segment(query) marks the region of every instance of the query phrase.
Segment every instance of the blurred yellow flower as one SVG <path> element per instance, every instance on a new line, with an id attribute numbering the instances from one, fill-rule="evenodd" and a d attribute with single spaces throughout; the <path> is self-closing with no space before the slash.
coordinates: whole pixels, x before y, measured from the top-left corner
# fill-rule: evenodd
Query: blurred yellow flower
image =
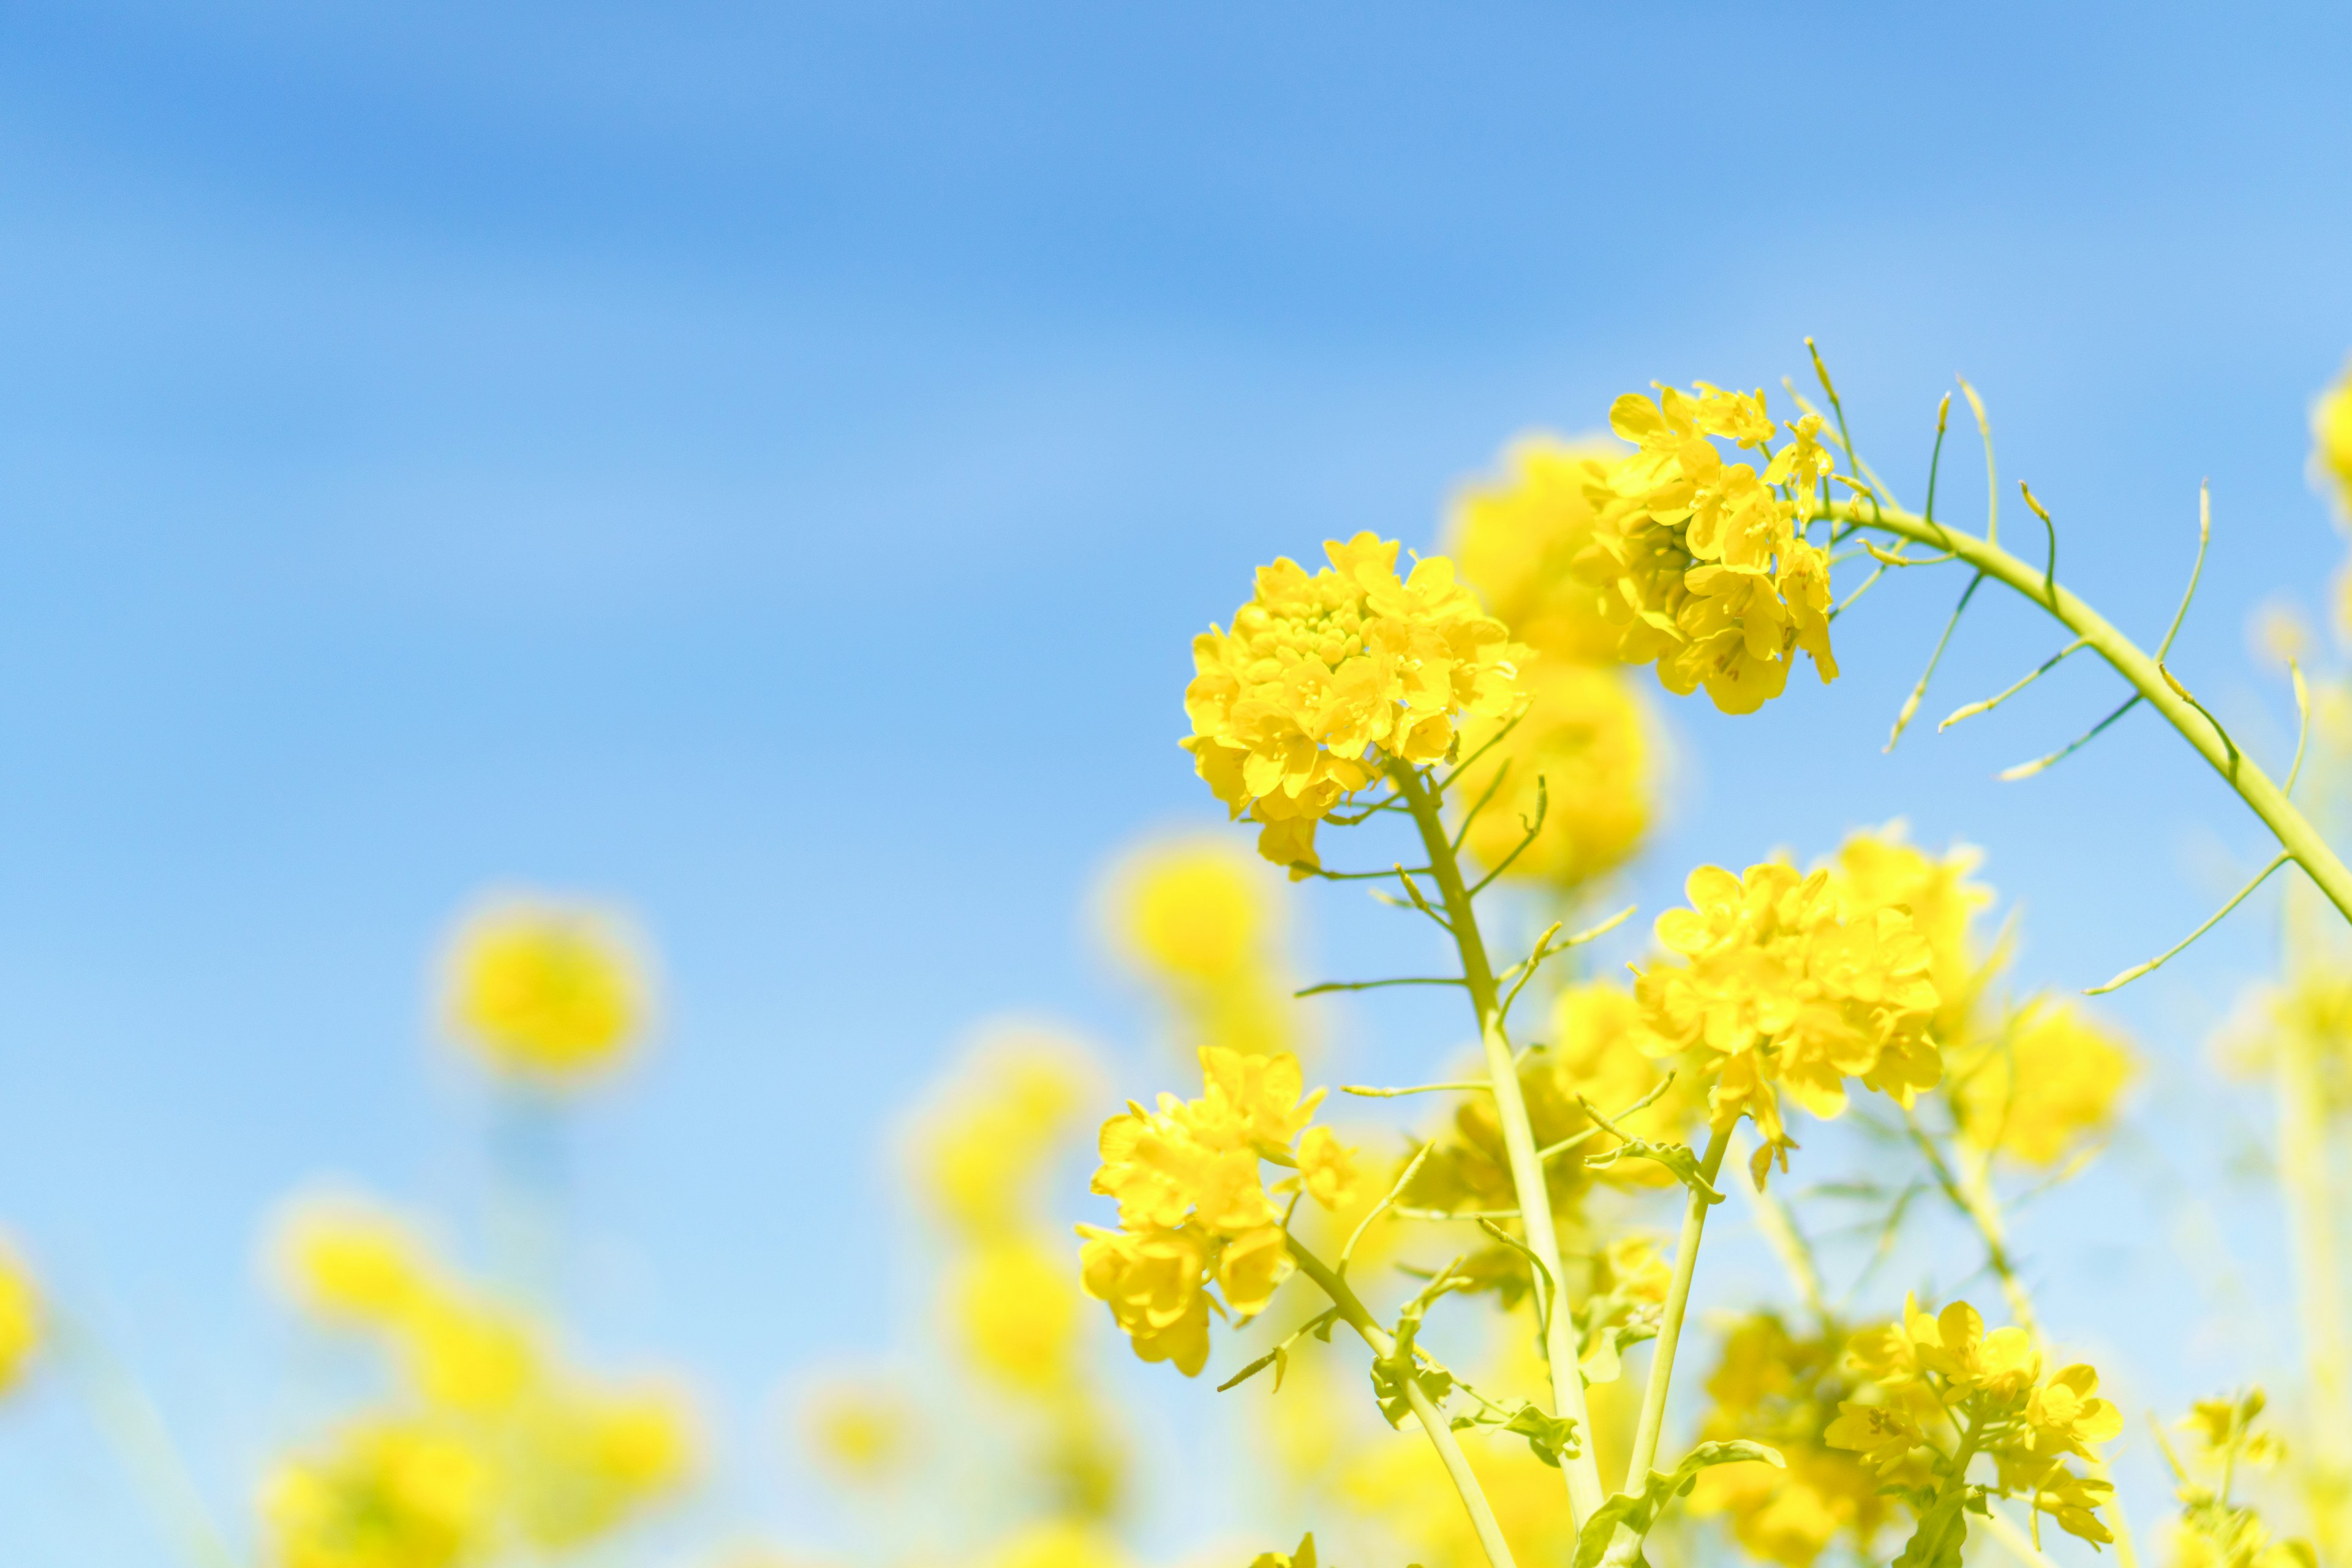
<path id="1" fill-rule="evenodd" d="M 584 905 L 519 899 L 489 907 L 463 923 L 453 943 L 449 964 L 449 1017 L 452 1027 L 491 1068 L 541 1085 L 573 1084 L 618 1062 L 646 1030 L 650 1014 L 646 983 L 638 952 L 617 921 Z"/>
<path id="2" fill-rule="evenodd" d="M 919 1187 L 961 1234 L 978 1240 L 1025 1230 L 1033 1224 L 1038 1179 L 1075 1122 L 1077 1107 L 1095 1092 L 1093 1070 L 1083 1047 L 1061 1036 L 1026 1026 L 992 1031 L 971 1053 L 967 1064 L 949 1078 L 929 1110 L 918 1121 L 911 1144 Z"/>
<path id="3" fill-rule="evenodd" d="M 531 1325 L 518 1314 L 451 1296 L 437 1297 L 404 1318 L 398 1325 L 399 1338 L 414 1385 L 427 1401 L 457 1411 L 485 1415 L 510 1409 L 542 1376 L 542 1361 Z"/>
<path id="4" fill-rule="evenodd" d="M 946 1295 L 951 1325 L 974 1366 L 992 1379 L 1017 1389 L 1044 1390 L 1065 1384 L 1072 1374 L 1081 1296 L 1068 1267 L 1067 1253 L 1029 1237 L 1007 1237 L 987 1243 L 955 1266 Z"/>
<path id="5" fill-rule="evenodd" d="M 1121 956 L 1161 991 L 1179 1015 L 1187 1048 L 1211 1044 L 1249 1054 L 1271 1054 L 1298 1047 L 1302 1018 L 1286 978 L 1281 928 L 1285 911 L 1275 900 L 1264 861 L 1223 837 L 1187 837 L 1147 843 L 1122 858 L 1106 880 L 1107 921 Z"/>
<path id="6" fill-rule="evenodd" d="M 30 1271 L 5 1245 L 0 1245 L 0 1395 L 5 1395 L 21 1378 L 40 1341 L 42 1332 L 40 1299 Z"/>
<path id="7" fill-rule="evenodd" d="M 470 1446 L 444 1431 L 413 1421 L 383 1421 L 352 1428 L 324 1456 L 286 1463 L 270 1478 L 260 1503 L 271 1540 L 273 1560 L 283 1568 L 446 1568 L 484 1558 L 494 1545 L 493 1488 L 489 1468 Z"/>
<path id="8" fill-rule="evenodd" d="M 1307 1194 L 1328 1210 L 1339 1211 L 1356 1202 L 1363 1183 L 1355 1148 L 1343 1144 L 1328 1128 L 1318 1126 L 1307 1129 L 1299 1140 L 1297 1153 L 1300 1183 Z"/>
<path id="9" fill-rule="evenodd" d="M 1505 878 L 1573 888 L 1617 868 L 1636 851 L 1651 817 L 1651 746 L 1643 708 L 1621 668 L 1567 664 L 1545 658 L 1522 679 L 1530 700 L 1526 711 L 1447 795 L 1456 827 L 1467 817 L 1465 848 L 1482 866 L 1508 866 Z M 1476 755 L 1507 721 L 1473 718 L 1463 724 L 1462 755 Z M 1543 799 L 1539 832 L 1527 843 L 1528 831 L 1538 822 L 1538 780 Z"/>
<path id="10" fill-rule="evenodd" d="M 2095 1024 L 2078 1005 L 2068 999 L 2040 999 L 2025 1006 L 2003 1038 L 1983 1043 L 1952 1067 L 1951 1098 L 1961 1132 L 1974 1146 L 2043 1168 L 2054 1165 L 2083 1142 L 2112 1125 L 2120 1094 L 2132 1076 L 2134 1055 L 2119 1037 Z"/>
<path id="11" fill-rule="evenodd" d="M 1116 1540 L 1097 1526 L 1078 1521 L 1055 1519 L 1040 1521 L 1023 1528 L 980 1554 L 981 1568 L 1126 1568 L 1130 1559 Z"/>
<path id="12" fill-rule="evenodd" d="M 1325 545 L 1331 565 L 1312 575 L 1286 557 L 1258 570 L 1255 595 L 1237 611 L 1231 633 L 1213 627 L 1194 639 L 1195 676 L 1184 697 L 1193 732 L 1181 742 L 1194 755 L 1196 771 L 1234 816 L 1261 823 L 1260 854 L 1297 877 L 1316 863 L 1315 826 L 1349 794 L 1371 783 L 1389 759 L 1419 765 L 1446 757 L 1465 718 L 1508 719 L 1526 703 L 1519 679 L 1528 650 L 1510 642 L 1503 624 L 1486 616 L 1444 557 L 1423 557 L 1402 580 L 1395 569 L 1401 545 L 1367 532 Z"/>
<path id="13" fill-rule="evenodd" d="M 680 1489 L 689 1474 L 696 1447 L 692 1416 L 682 1395 L 658 1388 L 607 1392 L 576 1386 L 554 1391 L 532 1402 L 520 1420 L 503 1436 L 501 1484 L 521 1536 L 543 1550 L 578 1547 L 611 1531 L 639 1510 Z"/>
<path id="14" fill-rule="evenodd" d="M 2344 374 L 2315 400 L 2312 412 L 2313 447 L 2311 463 L 2314 480 L 2333 499 L 2347 521 L 2352 521 L 2352 362 L 2347 362 Z"/>
<path id="15" fill-rule="evenodd" d="M 1460 495 L 1448 523 L 1444 545 L 1466 582 L 1481 595 L 1487 609 L 1549 665 L 1553 662 L 1589 665 L 1615 661 L 1620 636 L 1598 587 L 1575 569 L 1591 542 L 1596 514 L 1588 493 L 1625 449 L 1607 437 L 1570 441 L 1538 434 L 1515 442 L 1505 454 L 1501 477 L 1472 485 Z"/>
<path id="16" fill-rule="evenodd" d="M 421 1240 L 395 1216 L 360 1201 L 331 1197 L 299 1201 L 287 1210 L 277 1226 L 274 1254 L 290 1293 L 307 1309 L 326 1318 L 378 1325 L 399 1321 L 417 1309 L 430 1292 L 429 1264 Z"/>
<path id="17" fill-rule="evenodd" d="M 827 1468 L 853 1481 L 870 1483 L 901 1471 L 915 1449 L 919 1415 L 898 1389 L 873 1380 L 844 1380 L 828 1383 L 813 1391 L 802 1405 L 801 1422 L 809 1447 Z"/>

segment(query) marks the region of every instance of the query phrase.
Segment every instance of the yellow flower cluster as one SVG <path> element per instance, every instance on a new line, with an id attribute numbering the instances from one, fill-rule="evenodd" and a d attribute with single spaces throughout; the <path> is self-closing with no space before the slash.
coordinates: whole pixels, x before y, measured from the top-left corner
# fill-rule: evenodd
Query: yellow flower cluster
<path id="1" fill-rule="evenodd" d="M 528 899 L 488 907 L 462 925 L 451 947 L 447 1003 L 450 1026 L 491 1068 L 545 1087 L 572 1085 L 619 1061 L 646 1027 L 649 1000 L 642 963 L 623 928 L 610 917 L 584 906 Z"/>
<path id="2" fill-rule="evenodd" d="M 1506 721 L 1473 718 L 1463 725 L 1462 753 L 1482 757 L 1448 797 L 1459 824 L 1472 803 L 1493 795 L 1470 821 L 1465 847 L 1484 866 L 1504 865 L 1537 820 L 1538 777 L 1548 802 L 1540 831 L 1508 866 L 1507 878 L 1575 888 L 1629 859 L 1648 826 L 1654 767 L 1652 739 L 1641 703 L 1616 657 L 1620 631 L 1602 616 L 1601 597 L 1574 567 L 1592 541 L 1594 512 L 1586 487 L 1616 454 L 1610 447 L 1538 437 L 1513 446 L 1499 480 L 1470 488 L 1454 509 L 1446 537 L 1449 553 L 1496 616 L 1538 656 L 1524 678 L 1529 706 L 1506 734 Z"/>
<path id="3" fill-rule="evenodd" d="M 1272 875 L 1262 863 L 1224 837 L 1187 837 L 1147 845 L 1124 859 L 1108 879 L 1109 922 L 1123 957 L 1162 991 L 1178 1016 L 1189 1053 L 1205 1044 L 1253 1055 L 1297 1049 L 1299 1013 L 1283 973 L 1280 911 L 1265 881 Z"/>
<path id="4" fill-rule="evenodd" d="M 1103 1124 L 1092 1191 L 1118 1200 L 1119 1230 L 1083 1226 L 1082 1285 L 1088 1295 L 1106 1302 L 1143 1361 L 1171 1361 L 1189 1377 L 1206 1364 L 1211 1308 L 1245 1319 L 1262 1310 L 1292 1268 L 1275 1193 L 1301 1190 L 1328 1209 L 1352 1202 L 1360 1178 L 1354 1153 L 1326 1128 L 1308 1126 L 1325 1091 L 1302 1096 L 1303 1074 L 1292 1056 L 1255 1057 L 1209 1047 L 1201 1052 L 1205 1093 L 1190 1102 L 1163 1092 L 1154 1110 L 1137 1105 Z M 1263 1182 L 1262 1161 L 1296 1170 L 1271 1192 Z"/>
<path id="5" fill-rule="evenodd" d="M 1940 1058 L 1930 1028 L 1940 1000 L 1931 972 L 1934 956 L 1905 909 L 1863 907 L 1824 868 L 1806 875 L 1785 864 L 1766 863 L 1738 876 L 1717 867 L 1700 867 L 1685 882 L 1691 908 L 1668 910 L 1656 921 L 1656 937 L 1674 957 L 1657 963 L 1636 980 L 1647 1051 L 1660 1057 L 1681 1056 L 1710 1083 L 1710 1123 L 1723 1129 L 1746 1114 L 1767 1140 L 1757 1170 L 1772 1150 L 1790 1147 L 1777 1098 L 1783 1090 L 1817 1117 L 1835 1117 L 1847 1104 L 1846 1079 L 1854 1078 L 1906 1105 L 1941 1078 Z"/>
<path id="6" fill-rule="evenodd" d="M 2347 363 L 2345 372 L 2314 404 L 2312 413 L 2313 448 L 2311 461 L 2314 480 L 2331 495 L 2347 521 L 2352 521 L 2352 363 Z"/>
<path id="7" fill-rule="evenodd" d="M 1979 953 L 1971 931 L 1975 917 L 1993 900 L 1991 889 L 1969 879 L 1982 857 L 1973 847 L 1955 846 L 1938 858 L 1906 842 L 1906 826 L 1899 821 L 1849 835 L 1830 864 L 1833 879 L 1848 908 L 1858 912 L 1891 909 L 1904 910 L 1930 952 L 1929 974 L 1939 996 L 1932 1031 L 1948 1047 L 1967 1037 L 1994 964 Z"/>
<path id="8" fill-rule="evenodd" d="M 1827 1446 L 1824 1436 L 1843 1401 L 1858 1391 L 1844 1360 L 1844 1342 L 1835 1331 L 1795 1336 L 1777 1315 L 1761 1311 L 1740 1320 L 1727 1334 L 1719 1362 L 1705 1386 L 1712 1403 L 1699 1434 L 1704 1440 L 1751 1439 L 1768 1444 L 1783 1455 L 1782 1468 L 1753 1461 L 1715 1467 L 1700 1473 L 1690 1503 L 1696 1513 L 1726 1515 L 1734 1537 L 1748 1553 L 1790 1568 L 1809 1568 L 1841 1534 L 1848 1536 L 1858 1557 L 1870 1559 L 1878 1532 L 1894 1516 L 1895 1505 L 1880 1489 L 1887 1483 L 1851 1452 Z"/>
<path id="9" fill-rule="evenodd" d="M 1838 673 L 1828 639 L 1831 599 L 1827 555 L 1801 530 L 1816 510 L 1820 483 L 1832 467 L 1816 415 L 1787 426 L 1791 439 L 1775 455 L 1769 450 L 1777 429 L 1761 392 L 1743 394 L 1700 384 L 1690 394 L 1662 386 L 1656 400 L 1633 393 L 1618 398 L 1611 409 L 1611 429 L 1637 449 L 1612 463 L 1588 459 L 1586 491 L 1592 516 L 1591 540 L 1576 562 L 1601 615 L 1618 630 L 1617 657 L 1629 663 L 1655 663 L 1662 684 L 1681 695 L 1704 686 L 1720 710 L 1748 713 L 1784 689 L 1796 650 L 1807 652 L 1825 683 Z M 1764 468 L 1725 459 L 1717 439 L 1768 455 Z"/>
<path id="10" fill-rule="evenodd" d="M 1510 642 L 1502 623 L 1487 616 L 1443 556 L 1421 559 L 1404 579 L 1395 570 L 1400 545 L 1363 531 L 1347 542 L 1327 542 L 1329 566 L 1312 574 L 1286 557 L 1258 570 L 1254 598 L 1236 612 L 1231 632 L 1213 627 L 1194 638 L 1195 676 L 1184 698 L 1193 733 L 1183 741 L 1199 773 L 1234 815 L 1261 823 L 1260 854 L 1292 869 L 1316 865 L 1315 827 L 1344 797 L 1372 782 L 1387 761 L 1426 764 L 1446 757 L 1465 718 L 1509 719 L 1526 705 L 1519 675 L 1528 650 Z"/>
<path id="11" fill-rule="evenodd" d="M 0 1395 L 4 1395 L 20 1380 L 41 1339 L 41 1306 L 38 1293 L 29 1270 L 4 1246 L 0 1246 Z"/>
<path id="12" fill-rule="evenodd" d="M 2045 1374 L 2030 1334 L 2015 1326 L 1987 1332 L 1979 1314 L 1966 1302 L 1954 1302 L 1932 1318 L 1906 1297 L 1903 1323 L 1863 1331 L 1850 1344 L 1849 1363 L 1874 1386 L 1874 1399 L 1844 1400 L 1823 1436 L 1827 1446 L 1857 1453 L 1876 1474 L 1894 1482 L 1916 1476 L 1923 1463 L 1950 1489 L 1966 1485 L 1967 1462 L 1980 1454 L 1993 1459 L 2000 1496 L 2030 1495 L 2035 1509 L 2051 1514 L 2066 1531 L 2097 1543 L 2115 1539 L 2096 1512 L 2113 1492 L 2109 1482 L 2069 1470 L 2068 1460 L 2099 1461 L 2095 1446 L 2117 1437 L 2124 1423 L 2116 1406 L 2096 1395 L 2097 1372 L 2082 1363 Z M 1946 1427 L 1958 1434 L 1958 1449 L 1946 1454 Z"/>
<path id="13" fill-rule="evenodd" d="M 2232 1498 L 2233 1484 L 2249 1468 L 2273 1466 L 2284 1457 L 2284 1447 L 2273 1435 L 2252 1429 L 2267 1401 L 2257 1388 L 2235 1397 L 2198 1401 L 2180 1425 L 2191 1438 L 2187 1462 L 2169 1442 L 2164 1445 L 2166 1456 L 2173 1469 L 2182 1512 L 2174 1520 L 2169 1538 L 2171 1568 L 2317 1568 L 2317 1553 L 2305 1540 L 2273 1538 L 2256 1509 Z"/>
<path id="14" fill-rule="evenodd" d="M 2128 1047 L 2070 1001 L 2044 999 L 2023 1007 L 2000 1038 L 1981 1043 L 1953 1064 L 1950 1097 L 1961 1133 L 1974 1147 L 2045 1169 L 2055 1165 L 2086 1139 L 2111 1125 L 2121 1093 L 2132 1076 L 2133 1058 Z"/>
<path id="15" fill-rule="evenodd" d="M 683 1485 L 694 1444 L 683 1400 L 665 1388 L 602 1388 L 562 1366 L 529 1320 L 484 1300 L 448 1277 L 404 1226 L 355 1204 L 317 1203 L 294 1210 L 278 1242 L 281 1266 L 299 1299 L 323 1321 L 367 1332 L 394 1352 L 407 1395 L 390 1415 L 360 1422 L 325 1458 L 293 1460 L 266 1489 L 263 1506 L 283 1561 L 310 1568 L 432 1568 L 518 1542 L 542 1551 L 572 1547 L 597 1539 Z M 379 1523 L 410 1543 L 396 1550 L 378 1540 Z"/>

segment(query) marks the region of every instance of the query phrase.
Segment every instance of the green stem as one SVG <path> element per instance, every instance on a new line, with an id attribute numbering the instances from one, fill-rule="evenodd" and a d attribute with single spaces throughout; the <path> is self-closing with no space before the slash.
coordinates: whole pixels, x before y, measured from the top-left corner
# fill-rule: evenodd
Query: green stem
<path id="1" fill-rule="evenodd" d="M 1562 1282 L 1560 1254 L 1541 1155 L 1533 1133 L 1503 1020 L 1498 990 L 1459 862 L 1440 816 L 1438 804 L 1417 772 L 1406 764 L 1391 763 L 1388 773 L 1399 795 L 1405 800 L 1423 839 L 1453 931 L 1481 1035 L 1481 1041 L 1528 1249 L 1549 1275 L 1556 1293 L 1546 1318 L 1546 1346 L 1557 1416 L 1574 1422 L 1581 1440 L 1577 1456 L 1563 1456 L 1562 1469 L 1570 1499 L 1572 1528 L 1580 1530 L 1604 1500 L 1580 1363 L 1578 1336 Z"/>
<path id="2" fill-rule="evenodd" d="M 1511 1552 L 1489 1504 L 1445 1417 L 1439 1412 L 1415 1377 L 1408 1374 L 1398 1378 L 1411 1409 L 1436 1451 L 1470 1518 L 1472 1525 L 1491 1568 L 1515 1568 Z M 1393 1356 L 1396 1343 L 1342 1277 L 1286 1232 L 1289 1252 L 1302 1272 L 1321 1288 L 1377 1358 Z"/>
<path id="3" fill-rule="evenodd" d="M 2042 606 L 2109 664 L 2197 750 L 2273 832 L 2281 848 L 2295 860 L 2347 921 L 2352 921 L 2352 873 L 2305 816 L 2253 761 L 2234 746 L 2194 700 L 2168 679 L 2158 662 L 2065 588 L 2047 580 L 2044 574 L 1984 539 L 1896 509 L 1837 502 L 1830 507 L 1831 515 L 1856 528 L 1870 528 L 1946 551 Z"/>
<path id="4" fill-rule="evenodd" d="M 1688 1193 L 1671 1284 L 1663 1310 L 1622 1489 L 1635 1492 L 1653 1466 L 1661 1436 L 1667 1395 L 1708 1209 L 1713 1205 L 1703 1193 L 1695 1188 Z M 1710 1186 L 1716 1182 L 1728 1145 L 1733 1123 L 1714 1130 L 1701 1161 L 1701 1171 Z"/>

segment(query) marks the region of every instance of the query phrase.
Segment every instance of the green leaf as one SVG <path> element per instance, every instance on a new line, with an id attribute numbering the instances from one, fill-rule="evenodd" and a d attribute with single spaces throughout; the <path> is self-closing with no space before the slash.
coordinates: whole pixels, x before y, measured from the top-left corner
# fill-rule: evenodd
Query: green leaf
<path id="1" fill-rule="evenodd" d="M 1768 1446 L 1746 1440 L 1701 1443 L 1689 1451 L 1671 1473 L 1651 1470 L 1640 1493 L 1619 1493 L 1610 1498 L 1587 1520 L 1580 1533 L 1573 1568 L 1593 1568 L 1606 1561 L 1619 1568 L 1647 1567 L 1640 1548 L 1670 1501 L 1689 1492 L 1701 1470 L 1720 1464 L 1757 1460 L 1785 1468 L 1781 1454 Z"/>
<path id="2" fill-rule="evenodd" d="M 1581 1451 L 1577 1424 L 1572 1418 L 1552 1416 L 1530 1402 L 1523 1405 L 1503 1429 L 1525 1436 L 1534 1455 L 1554 1469 L 1560 1468 L 1562 1457 L 1577 1457 Z"/>
<path id="3" fill-rule="evenodd" d="M 1589 1167 L 1601 1168 L 1627 1157 L 1649 1160 L 1664 1167 L 1685 1185 L 1711 1205 L 1724 1203 L 1726 1195 L 1710 1183 L 1702 1171 L 1698 1158 L 1687 1145 L 1678 1142 L 1660 1143 L 1636 1138 L 1626 1138 L 1605 1154 L 1586 1161 Z"/>
<path id="4" fill-rule="evenodd" d="M 1971 1489 L 1959 1488 L 1938 1497 L 1921 1517 L 1916 1529 L 1895 1563 L 1894 1568 L 1961 1568 L 1963 1548 L 1967 1531 L 1964 1511 Z"/>

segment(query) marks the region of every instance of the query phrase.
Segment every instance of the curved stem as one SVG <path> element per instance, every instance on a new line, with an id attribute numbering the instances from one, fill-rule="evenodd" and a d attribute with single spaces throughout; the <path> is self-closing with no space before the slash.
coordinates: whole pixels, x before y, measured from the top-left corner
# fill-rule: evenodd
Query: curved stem
<path id="1" fill-rule="evenodd" d="M 1653 1466 L 1662 1431 L 1665 1404 L 1708 1209 L 1713 1206 L 1706 1195 L 1694 1187 L 1688 1194 L 1670 1289 L 1664 1307 L 1626 1474 L 1624 1490 L 1634 1491 Z M 1718 1177 L 1735 1122 L 1714 1130 L 1700 1163 L 1703 1176 L 1711 1186 Z"/>
<path id="2" fill-rule="evenodd" d="M 1491 1568 L 1515 1568 L 1512 1555 L 1490 1506 L 1449 1425 L 1413 1375 L 1399 1377 L 1410 1408 L 1433 1446 L 1471 1520 L 1472 1525 Z M 1342 1277 L 1286 1232 L 1288 1250 L 1301 1270 L 1322 1289 L 1377 1357 L 1385 1359 L 1394 1354 L 1396 1343 Z"/>
<path id="3" fill-rule="evenodd" d="M 2242 753 L 2205 711 L 2155 659 L 2080 599 L 2034 568 L 1986 540 L 1897 509 L 1835 502 L 1831 515 L 1853 527 L 1873 529 L 1949 552 L 1980 573 L 1994 577 L 2046 609 L 2113 668 L 2197 750 L 2273 832 L 2278 843 L 2347 920 L 2352 921 L 2352 874 L 2314 826 L 2252 760 Z"/>
<path id="4" fill-rule="evenodd" d="M 1555 1296 L 1545 1320 L 1546 1349 L 1557 1416 L 1574 1422 L 1581 1441 L 1576 1457 L 1563 1456 L 1562 1469 L 1570 1499 L 1572 1528 L 1580 1530 L 1604 1500 L 1580 1363 L 1578 1336 L 1561 1281 L 1560 1256 L 1541 1154 L 1536 1142 L 1504 1024 L 1498 990 L 1457 857 L 1441 821 L 1437 802 L 1415 769 L 1391 763 L 1388 772 L 1421 834 L 1454 936 L 1475 1013 L 1528 1250 L 1554 1281 Z"/>

